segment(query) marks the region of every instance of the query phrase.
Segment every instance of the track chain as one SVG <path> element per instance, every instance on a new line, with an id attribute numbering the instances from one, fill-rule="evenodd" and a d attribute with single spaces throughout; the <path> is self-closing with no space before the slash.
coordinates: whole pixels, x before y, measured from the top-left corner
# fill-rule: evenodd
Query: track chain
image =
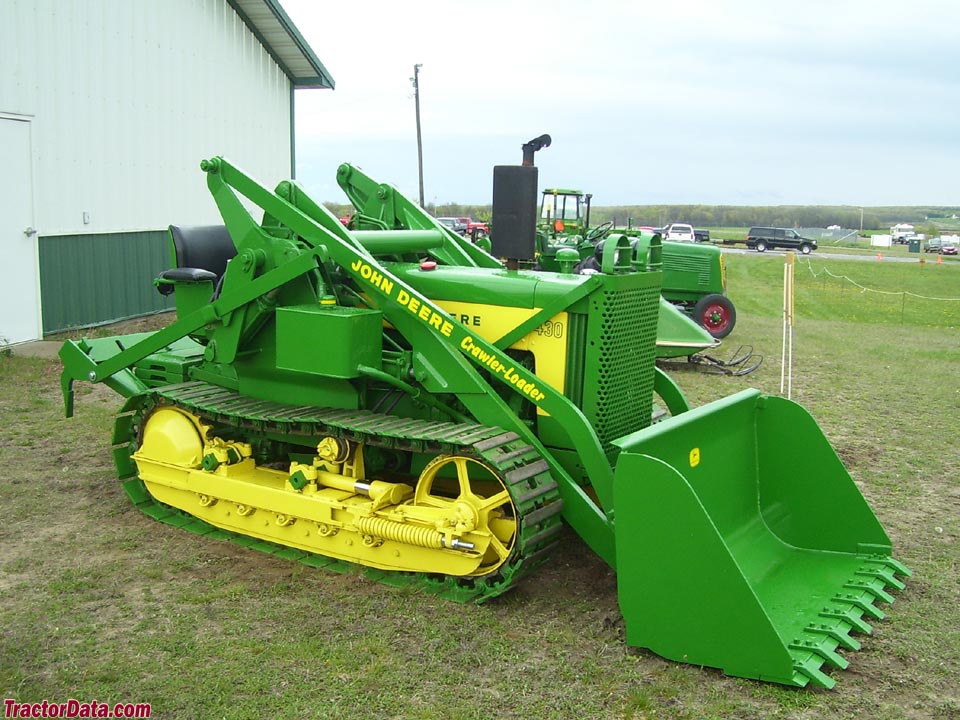
<path id="1" fill-rule="evenodd" d="M 288 405 L 256 399 L 204 382 L 188 382 L 156 388 L 145 394 L 129 398 L 117 417 L 113 439 L 115 463 L 122 485 L 134 504 L 153 519 L 215 539 L 229 539 L 237 544 L 301 562 L 308 565 L 343 572 L 358 567 L 369 577 L 393 586 L 419 585 L 422 590 L 455 600 L 479 602 L 500 595 L 540 564 L 556 543 L 561 529 L 562 502 L 547 463 L 536 449 L 513 432 L 494 427 L 450 422 L 434 422 L 386 415 L 364 410 L 348 410 Z M 400 451 L 467 456 L 483 461 L 501 476 L 511 496 L 517 512 L 519 534 L 510 558 L 491 575 L 467 578 L 372 569 L 224 530 L 154 499 L 137 475 L 137 467 L 131 456 L 139 444 L 139 430 L 154 407 L 171 405 L 188 411 L 217 426 L 233 426 L 242 437 L 277 435 L 302 439 L 304 446 L 314 445 L 319 437 L 330 436 Z"/>

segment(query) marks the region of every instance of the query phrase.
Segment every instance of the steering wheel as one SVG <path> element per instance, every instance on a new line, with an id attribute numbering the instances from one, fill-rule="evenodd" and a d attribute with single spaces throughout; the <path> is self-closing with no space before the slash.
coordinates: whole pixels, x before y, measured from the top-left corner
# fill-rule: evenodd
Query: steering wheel
<path id="1" fill-rule="evenodd" d="M 608 233 L 613 226 L 613 221 L 608 221 L 588 231 L 585 237 L 585 242 L 592 242 L 602 237 Z"/>

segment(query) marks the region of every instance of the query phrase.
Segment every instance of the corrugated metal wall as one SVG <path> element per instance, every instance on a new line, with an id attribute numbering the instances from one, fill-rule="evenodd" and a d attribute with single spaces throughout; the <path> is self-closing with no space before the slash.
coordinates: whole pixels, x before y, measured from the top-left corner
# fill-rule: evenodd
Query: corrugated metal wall
<path id="1" fill-rule="evenodd" d="M 221 221 L 198 166 L 202 158 L 223 154 L 269 186 L 291 175 L 291 82 L 225 0 L 0 0 L 0 112 L 24 114 L 32 119 L 35 223 L 41 238 L 41 290 L 45 333 L 83 318 L 89 323 L 151 311 L 157 302 L 150 281 L 157 268 L 139 245 L 131 249 L 123 244 L 153 237 L 170 224 L 207 224 Z M 109 287 L 100 278 L 90 283 L 88 268 L 109 268 Z M 68 277 L 74 270 L 79 275 L 75 286 Z"/>
<path id="2" fill-rule="evenodd" d="M 45 333 L 92 325 L 108 319 L 119 319 L 173 308 L 173 296 L 162 297 L 152 283 L 157 274 L 172 266 L 168 234 L 162 231 L 135 233 L 120 233 L 105 235 L 76 235 L 40 238 L 39 246 L 41 282 L 44 292 L 42 311 L 43 328 Z"/>
<path id="3" fill-rule="evenodd" d="M 37 224 L 42 236 L 161 229 L 172 223 L 213 223 L 218 217 L 198 167 L 200 159 L 221 153 L 270 185 L 290 175 L 290 82 L 225 0 L 3 0 L 0 45 L 0 111 L 32 115 L 35 151 Z"/>

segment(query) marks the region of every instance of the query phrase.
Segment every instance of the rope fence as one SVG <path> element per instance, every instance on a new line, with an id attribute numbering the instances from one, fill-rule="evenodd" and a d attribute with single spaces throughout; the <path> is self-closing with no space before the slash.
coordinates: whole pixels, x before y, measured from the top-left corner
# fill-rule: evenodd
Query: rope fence
<path id="1" fill-rule="evenodd" d="M 924 294 L 905 289 L 899 290 L 870 287 L 845 274 L 838 274 L 825 267 L 815 270 L 809 258 L 798 258 L 805 262 L 809 275 L 804 273 L 808 283 L 815 282 L 825 289 L 829 286 L 839 289 L 839 302 L 844 309 L 836 308 L 838 315 L 854 321 L 879 322 L 897 322 L 901 325 L 927 325 L 946 327 L 957 327 L 960 322 L 960 297 L 946 297 Z M 845 300 L 844 288 L 849 299 Z M 861 301 L 847 302 L 856 298 Z"/>
<path id="2" fill-rule="evenodd" d="M 862 285 L 846 275 L 836 275 L 824 266 L 819 273 L 813 270 L 812 264 L 808 258 L 806 263 L 809 270 L 814 279 L 818 279 L 821 275 L 825 274 L 832 278 L 846 281 L 858 288 L 863 292 L 870 292 L 884 295 L 895 296 L 902 295 L 924 300 L 952 302 L 960 301 L 960 297 L 951 298 L 926 296 L 908 291 L 890 291 L 871 288 Z"/>

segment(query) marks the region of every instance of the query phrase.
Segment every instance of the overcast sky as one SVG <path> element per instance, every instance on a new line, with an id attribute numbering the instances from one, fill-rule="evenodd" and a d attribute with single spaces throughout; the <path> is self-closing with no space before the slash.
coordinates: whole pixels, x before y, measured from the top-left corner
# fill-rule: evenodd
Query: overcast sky
<path id="1" fill-rule="evenodd" d="M 375 0 L 359 3 L 281 0 L 283 6 L 336 81 L 336 89 L 296 92 L 297 176 L 319 200 L 346 201 L 335 182 L 336 165 L 347 160 L 415 199 L 418 195 L 415 112 L 411 79 L 414 63 L 422 63 L 420 86 L 426 202 L 490 203 L 493 165 L 520 163 L 522 143 L 545 132 L 554 144 L 536 155 L 541 186 L 577 187 L 593 193 L 596 205 L 676 203 L 737 204 L 958 205 L 960 194 L 960 1 L 902 0 L 773 2 L 769 0 L 622 1 L 424 0 L 415 3 Z"/>

